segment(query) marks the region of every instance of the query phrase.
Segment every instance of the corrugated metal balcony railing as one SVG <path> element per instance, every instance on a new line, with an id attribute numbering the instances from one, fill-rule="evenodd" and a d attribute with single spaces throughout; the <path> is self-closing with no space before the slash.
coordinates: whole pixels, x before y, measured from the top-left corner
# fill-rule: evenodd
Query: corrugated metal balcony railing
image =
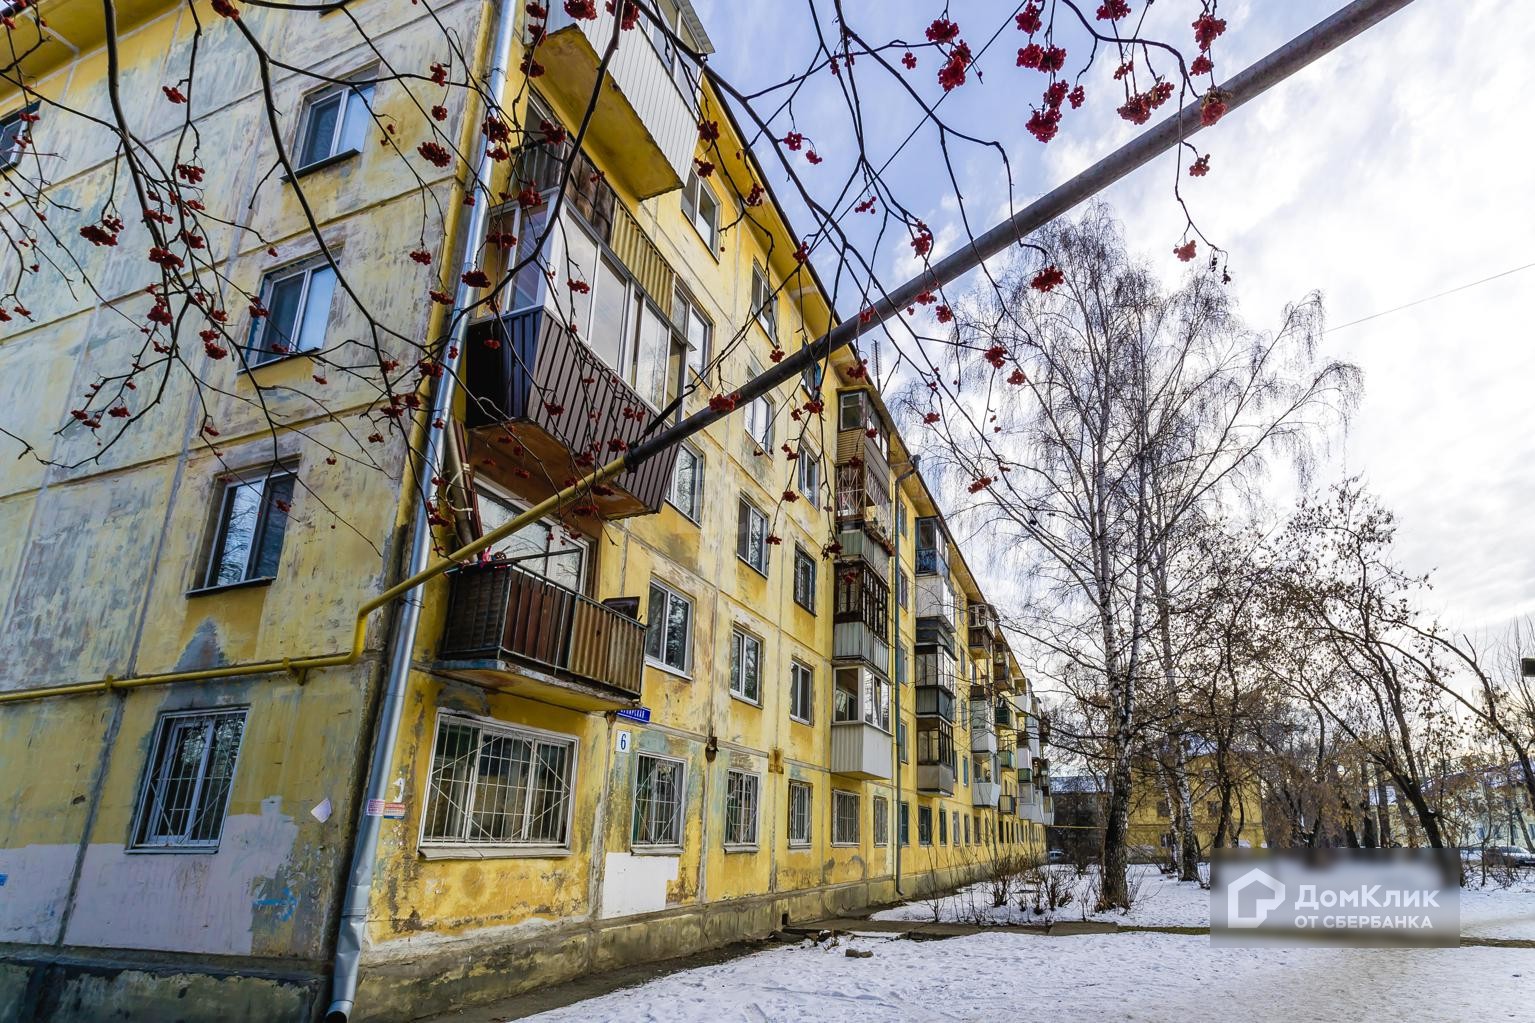
<path id="1" fill-rule="evenodd" d="M 686 92 L 651 41 L 646 30 L 617 32 L 618 46 L 608 67 L 608 86 L 601 91 L 588 132 L 588 140 L 625 179 L 630 189 L 642 199 L 680 187 L 684 183 L 697 141 L 697 100 Z M 575 19 L 558 3 L 550 3 L 545 35 L 534 55 L 547 71 L 538 84 L 573 110 L 584 110 L 592 97 L 601 56 L 614 36 L 614 14 L 598 2 L 596 19 Z"/>
<path id="2" fill-rule="evenodd" d="M 526 665 L 558 682 L 577 682 L 581 688 L 570 705 L 591 709 L 590 703 L 629 706 L 641 695 L 646 630 L 644 624 L 612 608 L 508 563 L 491 562 L 452 570 L 446 625 L 438 656 L 453 672 L 509 689 L 517 665 Z"/>

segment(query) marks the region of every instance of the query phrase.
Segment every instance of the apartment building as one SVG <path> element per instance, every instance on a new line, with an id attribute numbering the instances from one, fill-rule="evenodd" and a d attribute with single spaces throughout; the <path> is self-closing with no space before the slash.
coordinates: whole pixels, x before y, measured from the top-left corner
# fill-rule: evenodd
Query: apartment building
<path id="1" fill-rule="evenodd" d="M 1 461 L 0 773 L 15 796 L 0 823 L 0 1019 L 182 1018 L 391 1020 L 488 999 L 622 964 L 679 954 L 966 880 L 998 854 L 1040 852 L 1049 810 L 1048 723 L 887 407 L 849 351 L 426 584 L 409 652 L 385 800 L 365 798 L 399 619 L 372 615 L 356 662 L 289 672 L 270 665 L 348 649 L 360 606 L 400 579 L 417 498 L 403 438 L 342 459 L 371 397 L 339 379 L 321 409 L 305 398 L 319 352 L 367 329 L 318 249 L 290 182 L 273 180 L 261 80 L 226 23 L 146 0 L 121 16 L 118 60 L 143 82 L 177 81 L 194 46 L 226 63 L 191 105 L 205 146 L 248 155 L 206 169 L 233 225 L 209 243 L 276 315 L 252 326 L 247 357 L 198 367 L 215 392 L 176 382 L 120 446 L 76 468 Z M 524 5 L 458 0 L 427 10 L 353 0 L 371 43 L 340 17 L 242 10 L 243 23 L 312 74 L 273 72 L 285 136 L 320 230 L 349 283 L 405 337 L 440 337 L 448 310 L 420 300 L 463 244 L 466 180 L 349 136 L 359 104 L 409 137 L 430 105 L 427 82 L 374 81 L 374 67 L 427 67 L 445 28 L 467 43 L 468 74 L 483 78 L 505 17 L 545 71 L 530 82 L 516 75 L 502 102 L 529 130 L 490 191 L 527 197 L 489 210 L 488 234 L 521 242 L 483 247 L 491 281 L 542 236 L 546 247 L 466 333 L 437 541 L 443 551 L 508 521 L 588 471 L 611 441 L 636 442 L 655 418 L 700 410 L 833 325 L 837 316 L 729 112 L 652 27 L 623 31 L 579 151 L 571 150 L 614 30 L 611 13 L 578 20 L 555 4 L 542 33 L 529 33 Z M 147 268 L 100 251 L 103 299 L 39 277 L 28 284 L 35 317 L 0 336 L 0 399 L 45 418 L 90 384 L 134 328 L 114 308 L 142 297 Z M 41 97 L 80 97 L 102 88 L 104 32 L 72 0 L 42 1 L 58 36 L 28 55 L 29 86 Z M 51 178 L 77 197 L 108 186 L 111 154 L 87 124 L 42 118 L 28 129 L 57 162 Z M 673 32 L 704 53 L 709 39 L 690 5 L 661 4 Z M 66 464 L 89 452 L 90 434 L 65 430 L 42 456 Z M 446 118 L 477 152 L 481 116 L 460 95 Z M 257 384 L 284 404 L 277 436 L 251 407 Z M 424 191 L 431 267 L 402 257 L 421 246 Z M 208 419 L 220 423 L 219 455 L 199 443 Z M 701 148 L 699 121 L 718 126 L 717 148 Z M 344 927 L 345 906 L 360 906 L 360 930 Z"/>

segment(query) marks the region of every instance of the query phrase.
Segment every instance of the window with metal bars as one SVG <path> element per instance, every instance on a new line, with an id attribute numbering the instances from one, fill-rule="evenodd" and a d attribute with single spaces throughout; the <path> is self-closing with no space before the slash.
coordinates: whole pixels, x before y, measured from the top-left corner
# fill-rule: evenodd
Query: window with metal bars
<path id="1" fill-rule="evenodd" d="M 833 820 L 832 845 L 857 845 L 860 839 L 860 831 L 859 796 L 855 793 L 837 790 L 833 791 Z"/>
<path id="2" fill-rule="evenodd" d="M 568 847 L 573 774 L 577 743 L 574 738 L 524 729 L 459 715 L 445 715 L 439 718 L 423 824 L 423 845 L 488 845 L 562 849 Z"/>
<path id="3" fill-rule="evenodd" d="M 637 847 L 679 847 L 682 843 L 682 811 L 685 770 L 684 761 L 648 754 L 639 754 L 637 760 L 632 844 Z"/>
<path id="4" fill-rule="evenodd" d="M 788 795 L 788 843 L 791 848 L 797 848 L 809 846 L 811 842 L 812 826 L 813 789 L 811 783 L 798 781 L 790 781 Z"/>
<path id="5" fill-rule="evenodd" d="M 234 710 L 198 711 L 163 715 L 158 722 L 133 828 L 133 848 L 145 850 L 216 850 L 220 839 L 247 712 L 244 708 Z"/>
<path id="6" fill-rule="evenodd" d="M 726 817 L 724 833 L 724 845 L 729 848 L 743 849 L 756 847 L 758 842 L 758 815 L 760 780 L 758 775 L 742 771 L 732 770 L 727 773 L 726 804 Z"/>
<path id="7" fill-rule="evenodd" d="M 874 796 L 872 803 L 873 841 L 875 846 L 887 846 L 889 841 L 889 803 L 887 798 L 883 796 Z"/>

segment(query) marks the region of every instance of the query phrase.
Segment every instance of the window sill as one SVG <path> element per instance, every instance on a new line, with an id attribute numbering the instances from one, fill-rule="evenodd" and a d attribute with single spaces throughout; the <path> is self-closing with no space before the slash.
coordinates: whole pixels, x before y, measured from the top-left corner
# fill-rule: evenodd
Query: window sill
<path id="1" fill-rule="evenodd" d="M 338 152 L 322 159 L 300 167 L 295 167 L 291 175 L 286 174 L 280 179 L 286 182 L 292 182 L 300 178 L 362 154 L 360 149 L 353 148 Z"/>
<path id="2" fill-rule="evenodd" d="M 268 367 L 284 364 L 297 359 L 309 357 L 321 349 L 302 349 L 278 354 L 258 362 L 251 362 L 248 355 L 242 359 L 242 366 L 240 371 L 243 375 L 252 376 Z"/>
<path id="3" fill-rule="evenodd" d="M 760 699 L 755 700 L 743 695 L 732 691 L 731 696 L 732 700 L 739 702 L 760 710 L 761 706 Z"/>
<path id="4" fill-rule="evenodd" d="M 184 597 L 191 598 L 222 593 L 230 591 L 268 586 L 275 582 L 275 577 L 267 576 L 230 583 L 194 588 L 186 591 Z"/>
<path id="5" fill-rule="evenodd" d="M 747 845 L 732 845 L 728 844 L 723 847 L 726 854 L 750 853 L 757 853 L 759 850 L 759 846 L 755 844 Z"/>
<path id="6" fill-rule="evenodd" d="M 857 848 L 862 844 L 859 842 L 842 842 L 834 841 L 830 843 L 833 848 Z"/>
<path id="7" fill-rule="evenodd" d="M 813 720 L 798 717 L 791 714 L 790 719 L 791 723 L 813 728 Z"/>
<path id="8" fill-rule="evenodd" d="M 667 498 L 664 503 L 675 510 L 684 519 L 695 526 L 701 526 L 700 518 L 691 514 Z"/>
<path id="9" fill-rule="evenodd" d="M 570 855 L 570 847 L 540 846 L 500 846 L 496 845 L 474 846 L 423 846 L 418 846 L 418 857 L 428 860 L 502 859 L 547 859 L 562 858 Z"/>
<path id="10" fill-rule="evenodd" d="M 795 852 L 804 851 L 810 851 L 813 845 L 809 842 L 798 842 L 792 841 L 788 843 L 788 849 Z"/>
<path id="11" fill-rule="evenodd" d="M 147 845 L 125 848 L 123 852 L 130 855 L 139 855 L 146 854 L 150 855 L 165 854 L 178 855 L 201 854 L 213 854 L 218 852 L 219 848 L 217 844 L 211 845 Z"/>
<path id="12" fill-rule="evenodd" d="M 646 666 L 654 669 L 677 680 L 690 683 L 694 681 L 693 677 L 690 672 L 682 671 L 673 666 L 647 657 L 645 661 Z"/>
<path id="13" fill-rule="evenodd" d="M 636 845 L 631 844 L 631 854 L 638 856 L 677 857 L 682 856 L 683 848 L 679 845 L 658 845 L 654 846 Z"/>
<path id="14" fill-rule="evenodd" d="M 800 609 L 813 616 L 817 614 L 815 607 L 807 605 L 796 600 L 793 604 Z"/>
<path id="15" fill-rule="evenodd" d="M 763 568 L 759 568 L 738 553 L 737 558 L 739 562 L 749 568 L 764 579 L 768 578 L 768 572 Z"/>

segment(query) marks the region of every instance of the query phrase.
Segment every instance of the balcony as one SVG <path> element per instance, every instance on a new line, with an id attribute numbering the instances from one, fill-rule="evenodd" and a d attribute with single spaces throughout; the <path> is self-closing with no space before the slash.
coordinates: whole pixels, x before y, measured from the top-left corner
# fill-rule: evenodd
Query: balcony
<path id="1" fill-rule="evenodd" d="M 840 525 L 859 523 L 870 536 L 888 548 L 893 542 L 893 509 L 883 473 L 887 473 L 882 460 L 876 465 L 867 461 L 856 460 L 839 464 L 836 470 L 836 514 Z"/>
<path id="2" fill-rule="evenodd" d="M 839 562 L 835 565 L 834 605 L 834 659 L 859 659 L 873 665 L 883 673 L 889 672 L 889 586 L 864 560 Z"/>
<path id="3" fill-rule="evenodd" d="M 952 795 L 955 788 L 956 773 L 953 764 L 917 764 L 917 789 L 920 793 L 931 794 Z"/>
<path id="4" fill-rule="evenodd" d="M 1017 811 L 1017 800 L 1015 796 L 1010 794 L 1005 794 L 1000 796 L 996 804 L 997 811 L 999 815 L 1016 815 Z"/>
<path id="5" fill-rule="evenodd" d="M 994 661 L 995 649 L 994 636 L 996 628 L 996 616 L 992 607 L 988 604 L 977 602 L 970 604 L 968 611 L 968 644 L 973 656 L 985 664 Z"/>
<path id="6" fill-rule="evenodd" d="M 976 781 L 972 786 L 972 794 L 973 806 L 977 808 L 996 808 L 1001 794 L 1000 783 L 988 781 Z"/>
<path id="7" fill-rule="evenodd" d="M 624 410 L 647 408 L 642 399 L 595 353 L 540 307 L 472 324 L 466 341 L 464 380 L 468 395 L 466 423 L 476 441 L 476 462 L 488 457 L 495 465 L 489 475 L 542 482 L 550 492 L 587 473 L 613 456 L 619 447 L 638 443 L 647 425 L 647 416 L 624 416 Z M 678 449 L 673 448 L 594 491 L 590 500 L 597 514 L 608 519 L 654 512 L 660 508 L 671 479 Z M 499 341 L 498 347 L 486 347 L 486 339 Z M 506 424 L 513 424 L 510 443 Z"/>
<path id="8" fill-rule="evenodd" d="M 601 91 L 587 134 L 588 145 L 624 176 L 625 182 L 642 200 L 680 187 L 686 178 L 698 139 L 696 98 L 684 94 L 645 31 L 618 32 L 618 46 L 607 68 L 610 85 Z M 568 110 L 585 111 L 593 94 L 601 57 L 614 33 L 614 16 L 598 3 L 596 20 L 575 20 L 558 4 L 551 4 L 544 40 L 538 44 L 535 56 L 547 71 L 538 84 Z"/>
<path id="9" fill-rule="evenodd" d="M 835 722 L 832 726 L 831 760 L 830 769 L 832 773 L 856 778 L 878 780 L 889 779 L 892 775 L 892 760 L 893 742 L 891 734 L 865 721 Z"/>
<path id="10" fill-rule="evenodd" d="M 917 716 L 937 717 L 949 722 L 954 722 L 956 698 L 953 689 L 943 685 L 917 685 L 915 689 L 915 700 L 914 709 Z"/>
<path id="11" fill-rule="evenodd" d="M 988 712 L 988 707 L 984 702 L 973 701 L 971 705 L 970 730 L 971 740 L 971 753 L 994 754 L 998 751 L 997 734 Z"/>
<path id="12" fill-rule="evenodd" d="M 1055 812 L 1052 797 L 1046 796 L 1043 800 L 1041 806 L 1041 823 L 1049 826 L 1053 826 L 1055 822 Z"/>
<path id="13" fill-rule="evenodd" d="M 438 653 L 438 673 L 585 712 L 637 706 L 642 684 L 645 626 L 634 618 L 504 561 L 462 567 L 449 573 L 450 587 L 446 626 Z"/>
<path id="14" fill-rule="evenodd" d="M 1014 768 L 1015 762 L 1014 750 L 1005 746 L 998 751 L 998 764 L 1003 769 L 1010 770 Z"/>

